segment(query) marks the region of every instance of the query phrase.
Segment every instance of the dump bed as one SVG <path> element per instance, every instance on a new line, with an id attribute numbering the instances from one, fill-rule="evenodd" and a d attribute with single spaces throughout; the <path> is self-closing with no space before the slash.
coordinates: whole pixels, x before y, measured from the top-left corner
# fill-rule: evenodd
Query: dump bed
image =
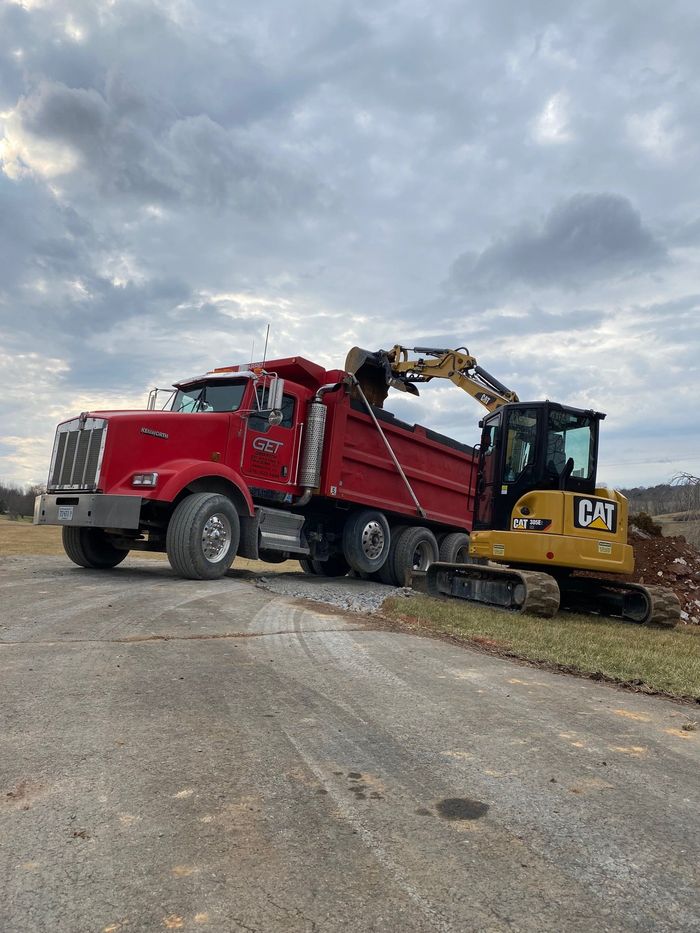
<path id="1" fill-rule="evenodd" d="M 406 516 L 414 520 L 419 517 L 413 500 L 364 404 L 339 391 L 325 396 L 328 412 L 321 478 L 320 494 L 329 498 L 372 507 Z M 473 448 L 420 426 L 404 423 L 383 409 L 374 408 L 374 413 L 412 488 L 428 519 L 457 528 L 471 530 L 476 474 L 476 460 Z"/>

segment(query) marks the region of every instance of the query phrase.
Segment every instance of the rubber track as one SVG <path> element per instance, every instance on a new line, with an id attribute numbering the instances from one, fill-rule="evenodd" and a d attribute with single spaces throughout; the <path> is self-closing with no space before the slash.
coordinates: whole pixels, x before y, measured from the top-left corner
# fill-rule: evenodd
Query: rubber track
<path id="1" fill-rule="evenodd" d="M 680 620 L 681 605 L 675 593 L 667 588 L 656 586 L 645 587 L 639 584 L 626 585 L 634 589 L 642 590 L 648 595 L 650 603 L 650 615 L 644 620 L 646 624 L 653 624 L 672 627 L 676 625 Z"/>
<path id="2" fill-rule="evenodd" d="M 647 611 L 643 618 L 635 618 L 629 615 L 624 615 L 624 611 L 604 613 L 610 616 L 639 624 L 647 624 L 674 627 L 680 620 L 680 603 L 674 592 L 667 588 L 656 586 L 646 586 L 622 580 L 599 579 L 592 577 L 574 577 L 565 582 L 562 592 L 562 606 L 573 611 L 591 611 L 591 605 L 595 605 L 597 597 L 604 605 L 606 596 L 611 593 L 617 593 L 622 601 L 625 593 L 637 593 L 642 595 L 647 605 Z M 577 606 L 577 597 L 582 600 L 581 606 Z"/>
<path id="3" fill-rule="evenodd" d="M 452 598 L 462 598 L 480 605 L 487 605 L 520 613 L 524 612 L 542 617 L 553 617 L 559 608 L 560 596 L 558 584 L 552 576 L 542 572 L 516 570 L 504 567 L 485 566 L 480 564 L 452 564 L 437 562 L 430 566 L 426 574 L 427 592 L 431 595 Z M 505 583 L 509 581 L 522 584 L 525 588 L 525 600 L 517 607 L 507 606 L 502 603 L 471 599 L 454 594 L 441 592 L 437 584 L 437 574 L 456 571 L 455 576 L 463 578 L 473 576 L 479 579 Z"/>
<path id="4" fill-rule="evenodd" d="M 555 579 L 547 573 L 532 571 L 510 571 L 519 574 L 526 586 L 526 599 L 520 611 L 543 617 L 553 617 L 558 610 L 560 601 L 560 594 L 558 585 Z"/>

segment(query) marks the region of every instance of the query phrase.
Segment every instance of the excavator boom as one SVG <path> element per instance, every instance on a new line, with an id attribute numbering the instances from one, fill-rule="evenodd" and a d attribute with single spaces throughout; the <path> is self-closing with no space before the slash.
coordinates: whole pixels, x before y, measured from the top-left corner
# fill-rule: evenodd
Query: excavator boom
<path id="1" fill-rule="evenodd" d="M 428 382 L 435 378 L 448 379 L 473 397 L 491 412 L 510 402 L 518 402 L 518 396 L 482 367 L 466 348 L 446 349 L 423 347 L 406 348 L 397 344 L 390 350 L 369 351 L 356 347 L 351 349 L 346 359 L 345 370 L 355 375 L 363 390 L 372 404 L 382 407 L 390 387 L 418 395 L 417 385 Z"/>

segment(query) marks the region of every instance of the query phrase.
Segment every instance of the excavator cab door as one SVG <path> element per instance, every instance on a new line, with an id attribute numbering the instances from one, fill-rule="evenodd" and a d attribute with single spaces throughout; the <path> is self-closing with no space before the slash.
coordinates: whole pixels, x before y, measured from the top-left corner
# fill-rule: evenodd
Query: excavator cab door
<path id="1" fill-rule="evenodd" d="M 499 459 L 500 450 L 499 437 L 502 416 L 499 412 L 482 422 L 483 427 L 479 452 L 479 460 L 475 504 L 475 527 L 491 528 L 494 520 L 494 504 L 497 488 L 500 484 L 501 474 Z"/>

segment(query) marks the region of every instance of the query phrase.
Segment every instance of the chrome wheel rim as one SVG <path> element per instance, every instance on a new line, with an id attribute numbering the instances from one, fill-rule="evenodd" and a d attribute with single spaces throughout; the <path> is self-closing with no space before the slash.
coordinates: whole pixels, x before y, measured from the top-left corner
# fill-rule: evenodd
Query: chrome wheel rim
<path id="1" fill-rule="evenodd" d="M 373 520 L 367 523 L 363 528 L 361 542 L 363 552 L 368 559 L 373 560 L 379 558 L 383 551 L 385 543 L 385 534 L 382 525 L 378 522 Z"/>
<path id="2" fill-rule="evenodd" d="M 221 514 L 214 514 L 205 523 L 202 533 L 202 549 L 204 557 L 211 563 L 217 563 L 224 559 L 229 550 L 231 543 L 231 528 L 228 518 Z"/>

